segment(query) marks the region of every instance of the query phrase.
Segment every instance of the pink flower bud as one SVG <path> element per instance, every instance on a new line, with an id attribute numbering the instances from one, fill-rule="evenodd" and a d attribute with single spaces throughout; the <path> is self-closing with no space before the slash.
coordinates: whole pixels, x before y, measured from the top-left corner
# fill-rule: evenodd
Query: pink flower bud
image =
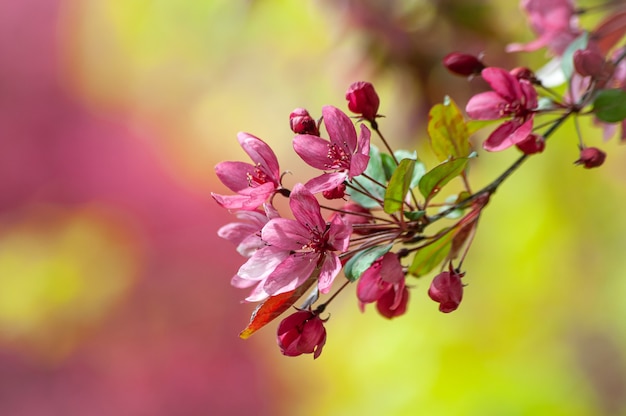
<path id="1" fill-rule="evenodd" d="M 402 286 L 400 294 L 390 289 L 381 295 L 376 304 L 378 312 L 383 316 L 389 319 L 400 316 L 406 313 L 409 296 L 409 292 L 406 286 Z M 398 300 L 398 296 L 400 296 L 399 302 Z"/>
<path id="2" fill-rule="evenodd" d="M 456 52 L 454 52 L 447 55 L 443 58 L 443 64 L 448 70 L 454 74 L 464 76 L 479 75 L 485 66 L 478 58 L 472 55 Z"/>
<path id="3" fill-rule="evenodd" d="M 317 136 L 319 136 L 319 131 L 318 126 L 315 120 L 311 117 L 306 109 L 301 108 L 297 108 L 291 113 L 289 117 L 290 121 L 290 126 L 292 131 L 297 134 L 307 134 Z"/>
<path id="4" fill-rule="evenodd" d="M 606 77 L 605 70 L 606 63 L 603 56 L 597 52 L 587 49 L 583 50 L 578 50 L 574 53 L 573 58 L 574 67 L 577 72 L 584 77 L 589 76 L 596 78 Z"/>
<path id="5" fill-rule="evenodd" d="M 286 318 L 279 324 L 277 332 L 277 341 L 282 353 L 287 356 L 298 356 L 302 354 L 314 353 L 314 359 L 318 358 L 326 341 L 326 331 L 324 327 L 322 319 L 316 314 L 311 311 L 306 310 L 302 310 L 293 314 Z"/>
<path id="6" fill-rule="evenodd" d="M 448 313 L 457 309 L 462 299 L 463 293 L 463 285 L 460 278 L 465 274 L 458 273 L 450 267 L 450 271 L 445 271 L 436 276 L 433 280 L 428 291 L 428 294 L 431 299 L 440 304 L 439 309 L 441 312 Z"/>
<path id="7" fill-rule="evenodd" d="M 578 160 L 574 162 L 577 165 L 584 165 L 584 167 L 588 169 L 597 167 L 601 166 L 604 162 L 606 158 L 606 153 L 597 148 L 593 147 L 588 147 L 581 149 L 580 156 Z"/>
<path id="8" fill-rule="evenodd" d="M 361 81 L 351 84 L 346 93 L 345 97 L 348 101 L 348 108 L 353 112 L 360 115 L 365 119 L 373 123 L 376 117 L 380 102 L 379 98 L 372 84 L 368 82 L 363 82 Z"/>
<path id="9" fill-rule="evenodd" d="M 335 199 L 340 199 L 344 197 L 345 195 L 346 186 L 343 182 L 336 187 L 328 190 L 324 190 L 322 193 L 323 197 L 330 200 Z"/>
<path id="10" fill-rule="evenodd" d="M 516 144 L 517 148 L 525 154 L 529 155 L 537 153 L 541 153 L 545 148 L 545 140 L 542 136 L 537 134 L 531 133 L 526 139 L 521 142 Z"/>
<path id="11" fill-rule="evenodd" d="M 516 67 L 509 71 L 510 74 L 519 80 L 526 80 L 532 83 L 537 83 L 537 79 L 533 71 L 526 67 Z"/>

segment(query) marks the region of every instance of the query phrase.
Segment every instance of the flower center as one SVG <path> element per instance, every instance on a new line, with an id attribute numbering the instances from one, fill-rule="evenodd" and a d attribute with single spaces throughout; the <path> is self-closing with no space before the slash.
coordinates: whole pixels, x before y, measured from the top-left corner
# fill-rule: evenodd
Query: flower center
<path id="1" fill-rule="evenodd" d="M 328 150 L 327 157 L 329 159 L 329 163 L 325 166 L 328 168 L 339 169 L 349 169 L 350 165 L 350 155 L 341 147 L 334 143 L 330 143 L 328 146 Z"/>

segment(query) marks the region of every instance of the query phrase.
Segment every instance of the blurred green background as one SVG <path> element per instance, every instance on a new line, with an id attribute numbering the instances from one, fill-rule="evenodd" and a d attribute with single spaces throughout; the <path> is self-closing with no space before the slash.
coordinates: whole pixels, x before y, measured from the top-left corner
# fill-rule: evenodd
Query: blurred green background
<path id="1" fill-rule="evenodd" d="M 226 192 L 212 171 L 218 161 L 247 159 L 235 140 L 237 131 L 247 131 L 268 141 L 295 182 L 309 171 L 293 154 L 287 116 L 295 107 L 306 107 L 317 118 L 324 103 L 346 109 L 343 94 L 350 83 L 361 79 L 373 82 L 381 97 L 381 128 L 395 147 L 416 148 L 430 167 L 436 161 L 428 151 L 425 125 L 428 108 L 449 93 L 460 105 L 485 85 L 453 77 L 441 68 L 440 60 L 448 51 L 484 52 L 490 65 L 539 67 L 547 60 L 543 52 L 517 56 L 502 53 L 506 43 L 533 39 L 516 1 L 254 0 L 25 0 L 0 4 L 0 415 L 626 415 L 626 286 L 625 151 L 614 140 L 603 144 L 600 131 L 583 122 L 584 141 L 609 152 L 604 167 L 588 171 L 571 164 L 578 156 L 576 132 L 570 124 L 549 142 L 545 153 L 531 158 L 491 199 L 466 263 L 465 297 L 459 311 L 442 315 L 426 294 L 430 277 L 413 281 L 408 315 L 388 322 L 371 307 L 361 315 L 352 291 L 331 304 L 327 343 L 321 357 L 283 358 L 275 344 L 275 322 L 245 342 L 236 337 L 254 307 L 240 302 L 245 295 L 228 284 L 243 259 L 215 235 L 218 228 L 233 218 L 210 199 L 210 192 Z M 518 156 L 513 149 L 497 154 L 480 153 L 470 175 L 475 190 L 497 176 Z"/>

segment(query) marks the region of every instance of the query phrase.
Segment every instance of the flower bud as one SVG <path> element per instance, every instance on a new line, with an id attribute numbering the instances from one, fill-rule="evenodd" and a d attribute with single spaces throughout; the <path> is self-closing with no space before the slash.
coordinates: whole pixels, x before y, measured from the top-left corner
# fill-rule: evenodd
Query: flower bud
<path id="1" fill-rule="evenodd" d="M 454 74 L 464 76 L 479 75 L 485 66 L 478 58 L 472 55 L 456 52 L 454 52 L 447 55 L 443 58 L 443 64 L 448 70 Z"/>
<path id="2" fill-rule="evenodd" d="M 409 292 L 406 286 L 402 286 L 398 292 L 394 290 L 389 290 L 384 293 L 380 297 L 376 303 L 377 311 L 383 316 L 389 319 L 400 316 L 406 313 L 409 296 Z"/>
<path id="3" fill-rule="evenodd" d="M 463 293 L 463 285 L 460 278 L 465 274 L 458 273 L 450 267 L 450 271 L 445 271 L 436 276 L 433 280 L 428 291 L 428 294 L 431 299 L 440 304 L 439 309 L 441 312 L 448 313 L 457 309 L 462 299 Z"/>
<path id="4" fill-rule="evenodd" d="M 346 186 L 344 183 L 340 183 L 337 187 L 327 190 L 323 191 L 322 193 L 323 197 L 330 200 L 335 199 L 339 199 L 344 198 L 345 194 Z"/>
<path id="5" fill-rule="evenodd" d="M 521 142 L 516 144 L 517 148 L 525 154 L 529 155 L 537 153 L 541 153 L 545 148 L 545 140 L 542 136 L 537 134 L 531 133 L 528 137 Z"/>
<path id="6" fill-rule="evenodd" d="M 290 122 L 290 126 L 292 131 L 297 134 L 311 134 L 309 135 L 319 136 L 319 131 L 318 126 L 315 120 L 311 117 L 306 109 L 301 108 L 297 108 L 289 115 Z"/>
<path id="7" fill-rule="evenodd" d="M 596 78 L 600 78 L 607 75 L 604 73 L 605 65 L 605 60 L 603 56 L 597 52 L 587 49 L 583 50 L 576 50 L 573 56 L 573 62 L 576 72 L 584 77 L 589 76 Z"/>
<path id="8" fill-rule="evenodd" d="M 282 353 L 287 356 L 297 356 L 310 353 L 314 353 L 314 359 L 318 358 L 326 341 L 326 331 L 324 327 L 322 319 L 316 314 L 311 311 L 305 310 L 301 310 L 286 318 L 279 324 L 277 332 L 277 341 Z"/>
<path id="9" fill-rule="evenodd" d="M 365 119 L 373 123 L 376 117 L 380 102 L 379 98 L 372 84 L 368 82 L 359 81 L 351 84 L 346 93 L 345 97 L 348 102 L 348 108 L 353 112 L 360 115 Z"/>
<path id="10" fill-rule="evenodd" d="M 509 71 L 510 74 L 519 80 L 526 80 L 534 84 L 536 84 L 538 81 L 533 71 L 526 67 L 516 67 Z"/>
<path id="11" fill-rule="evenodd" d="M 584 165 L 584 167 L 588 169 L 597 167 L 601 166 L 604 162 L 606 158 L 606 153 L 597 148 L 593 147 L 586 147 L 581 149 L 579 159 L 573 163 L 577 165 Z"/>

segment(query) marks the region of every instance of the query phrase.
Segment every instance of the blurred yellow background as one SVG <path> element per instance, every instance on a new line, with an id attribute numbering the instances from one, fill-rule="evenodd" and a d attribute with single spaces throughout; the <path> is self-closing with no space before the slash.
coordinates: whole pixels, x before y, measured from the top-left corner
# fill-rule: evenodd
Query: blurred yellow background
<path id="1" fill-rule="evenodd" d="M 449 93 L 460 106 L 483 85 L 450 76 L 439 63 L 448 51 L 484 52 L 490 65 L 539 67 L 548 58 L 541 52 L 528 55 L 504 55 L 506 43 L 533 39 L 516 1 L 254 0 L 28 0 L 0 3 L 0 385 L 0 415 L 626 415 L 626 278 L 625 151 L 615 140 L 603 144 L 600 131 L 583 122 L 585 142 L 608 151 L 607 163 L 590 171 L 572 165 L 579 155 L 573 125 L 567 126 L 497 191 L 485 212 L 466 263 L 465 297 L 458 311 L 442 315 L 426 293 L 431 277 L 413 280 L 408 315 L 388 322 L 371 307 L 361 315 L 352 289 L 329 307 L 328 341 L 320 359 L 282 357 L 275 343 L 276 322 L 244 342 L 237 337 L 254 306 L 240 303 L 245 294 L 228 284 L 243 259 L 215 234 L 218 228 L 234 218 L 211 201 L 210 192 L 226 193 L 212 169 L 221 160 L 247 160 L 236 140 L 237 131 L 247 131 L 269 142 L 294 182 L 309 172 L 292 151 L 288 115 L 295 107 L 305 107 L 317 118 L 324 103 L 346 109 L 343 93 L 352 81 L 371 80 L 381 97 L 381 129 L 395 147 L 416 148 L 429 167 L 436 161 L 428 150 L 425 125 L 428 108 Z M 475 190 L 496 177 L 518 156 L 515 149 L 496 154 L 480 152 L 470 174 Z"/>

